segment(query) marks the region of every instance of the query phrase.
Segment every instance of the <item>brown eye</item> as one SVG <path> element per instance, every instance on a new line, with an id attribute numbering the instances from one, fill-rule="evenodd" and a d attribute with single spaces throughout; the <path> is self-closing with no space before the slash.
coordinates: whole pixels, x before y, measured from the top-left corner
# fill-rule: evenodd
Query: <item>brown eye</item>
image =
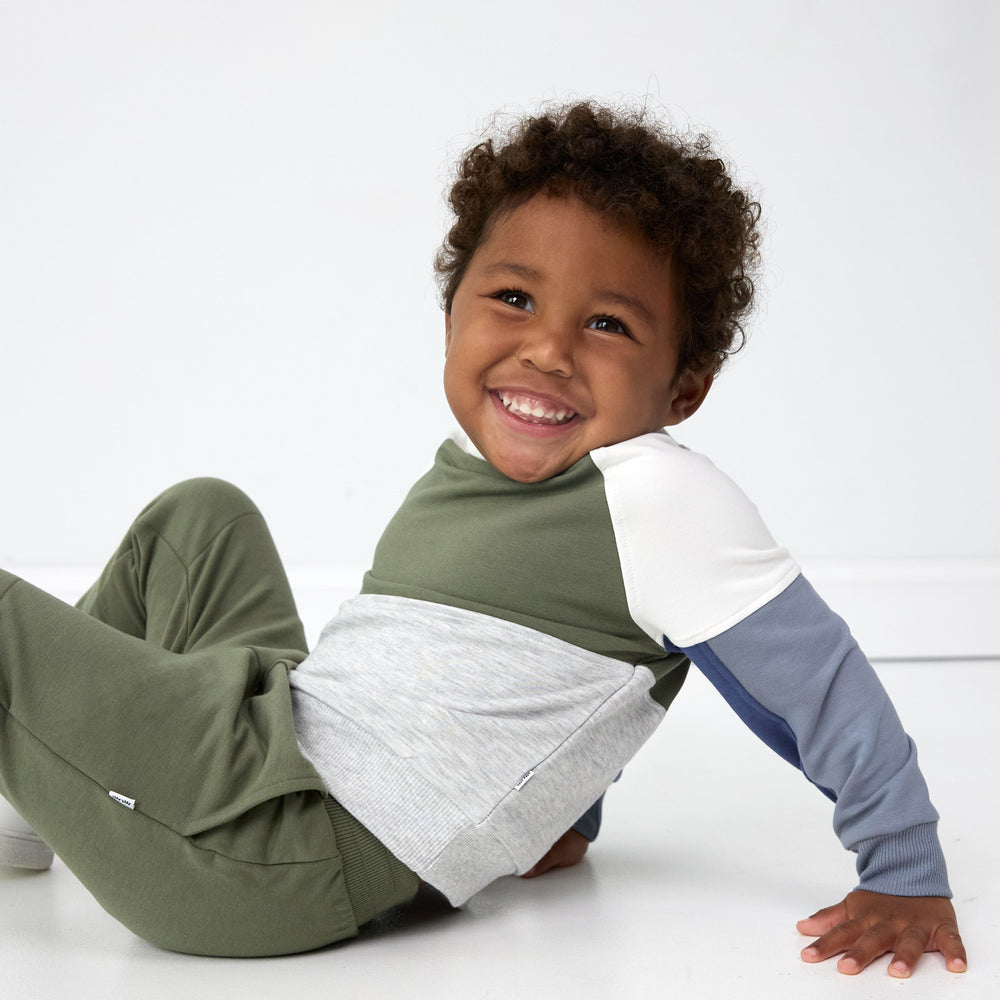
<path id="1" fill-rule="evenodd" d="M 515 308 L 530 312 L 534 312 L 534 308 L 528 295 L 516 289 L 507 289 L 496 294 L 495 298 L 502 302 Z"/>
<path id="2" fill-rule="evenodd" d="M 621 321 L 611 316 L 604 315 L 593 318 L 587 326 L 600 332 L 619 334 L 630 336 L 629 331 Z"/>

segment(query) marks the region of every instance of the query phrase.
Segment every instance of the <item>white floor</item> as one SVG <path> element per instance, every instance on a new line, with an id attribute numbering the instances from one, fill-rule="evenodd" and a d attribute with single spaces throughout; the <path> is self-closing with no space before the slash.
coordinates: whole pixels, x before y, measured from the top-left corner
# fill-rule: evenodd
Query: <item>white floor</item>
<path id="1" fill-rule="evenodd" d="M 838 899 L 852 886 L 853 865 L 831 834 L 828 802 L 747 733 L 704 681 L 695 674 L 654 739 L 607 796 L 605 828 L 584 864 L 530 882 L 503 879 L 456 912 L 430 891 L 343 946 L 288 959 L 216 960 L 164 953 L 135 938 L 108 917 L 60 862 L 44 875 L 0 870 L 0 996 L 4 1000 L 209 998 L 288 997 L 439 998 L 685 998 L 765 997 L 769 1000 L 836 997 L 1000 998 L 1000 847 L 993 827 L 1000 819 L 996 774 L 1000 660 L 880 664 L 878 669 L 916 743 L 937 807 L 971 968 L 964 976 L 948 974 L 938 955 L 928 955 L 912 979 L 901 983 L 886 976 L 886 960 L 852 980 L 838 975 L 831 963 L 808 967 L 797 956 L 805 941 L 794 932 L 794 920 Z"/>

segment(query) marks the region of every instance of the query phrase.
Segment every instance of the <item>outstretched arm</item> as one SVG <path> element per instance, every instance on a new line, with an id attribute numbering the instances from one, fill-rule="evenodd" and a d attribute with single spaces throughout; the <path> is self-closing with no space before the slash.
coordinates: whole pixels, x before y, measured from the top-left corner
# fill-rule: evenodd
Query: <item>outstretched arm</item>
<path id="1" fill-rule="evenodd" d="M 915 748 L 905 733 L 882 686 L 847 629 L 801 577 L 777 597 L 733 628 L 687 651 L 744 721 L 781 756 L 797 766 L 835 802 L 834 825 L 845 846 L 856 852 L 860 886 L 842 901 L 799 923 L 799 931 L 819 938 L 802 952 L 804 960 L 817 963 L 839 953 L 839 971 L 854 974 L 887 952 L 892 953 L 890 975 L 908 977 L 923 951 L 941 950 L 949 970 L 963 971 L 965 959 L 951 902 L 945 863 L 937 834 L 937 818 L 918 767 Z"/>
<path id="2" fill-rule="evenodd" d="M 799 926 L 821 937 L 805 957 L 814 962 L 843 951 L 842 971 L 855 971 L 886 951 L 894 952 L 896 972 L 907 970 L 926 948 L 940 948 L 951 969 L 964 963 L 957 938 L 944 857 L 936 831 L 937 817 L 918 766 L 915 746 L 906 734 L 880 682 L 845 625 L 823 602 L 764 526 L 759 513 L 737 487 L 704 458 L 676 446 L 668 436 L 647 435 L 591 454 L 603 474 L 618 546 L 632 620 L 669 652 L 685 652 L 751 730 L 834 801 L 834 827 L 844 846 L 857 853 L 858 891 Z"/>
<path id="3" fill-rule="evenodd" d="M 797 928 L 801 934 L 820 937 L 801 952 L 804 961 L 815 964 L 840 953 L 837 970 L 848 975 L 855 975 L 885 953 L 893 952 L 888 971 L 891 977 L 908 978 L 924 952 L 940 951 L 950 972 L 964 972 L 967 966 L 965 950 L 958 929 L 955 912 L 949 899 L 941 897 L 906 897 L 856 890 L 839 903 L 798 922 Z"/>

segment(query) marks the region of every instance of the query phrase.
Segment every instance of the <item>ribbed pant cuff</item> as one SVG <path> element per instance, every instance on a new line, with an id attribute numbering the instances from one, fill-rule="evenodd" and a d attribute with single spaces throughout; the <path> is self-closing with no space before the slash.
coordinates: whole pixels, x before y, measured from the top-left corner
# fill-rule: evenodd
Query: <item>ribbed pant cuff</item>
<path id="1" fill-rule="evenodd" d="M 362 925 L 387 909 L 408 901 L 415 895 L 419 886 L 418 877 L 392 854 L 380 841 L 336 800 L 329 796 L 323 801 L 334 832 L 342 862 L 345 884 L 357 925 Z"/>

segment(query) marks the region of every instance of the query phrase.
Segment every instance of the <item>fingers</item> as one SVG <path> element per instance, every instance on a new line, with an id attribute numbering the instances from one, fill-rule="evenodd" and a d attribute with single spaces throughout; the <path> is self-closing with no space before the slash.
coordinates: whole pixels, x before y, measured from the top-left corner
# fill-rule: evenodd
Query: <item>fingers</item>
<path id="1" fill-rule="evenodd" d="M 965 972 L 967 968 L 967 955 L 957 925 L 952 923 L 945 923 L 937 932 L 934 943 L 945 959 L 947 970 L 958 973 Z"/>
<path id="2" fill-rule="evenodd" d="M 838 969 L 846 974 L 853 974 L 859 971 L 878 955 L 873 955 L 861 965 L 861 959 L 869 947 L 874 950 L 875 940 L 870 939 L 866 942 L 862 940 L 866 934 L 870 935 L 872 931 L 867 931 L 860 920 L 845 920 L 824 933 L 801 953 L 803 960 L 812 963 L 821 962 L 835 955 L 843 953 L 842 957 L 838 962 Z M 880 954 L 887 950 L 883 948 Z"/>
<path id="3" fill-rule="evenodd" d="M 889 975 L 895 978 L 908 978 L 921 957 L 928 948 L 930 934 L 913 927 L 908 927 L 900 934 L 895 946 L 894 954 L 888 969 Z"/>
<path id="4" fill-rule="evenodd" d="M 810 936 L 816 936 L 824 934 L 838 924 L 847 919 L 847 913 L 845 901 L 832 906 L 824 908 L 807 918 L 798 921 L 796 927 L 800 934 Z"/>
<path id="5" fill-rule="evenodd" d="M 531 878 L 536 877 L 554 868 L 571 866 L 577 864 L 584 856 L 590 843 L 581 834 L 571 829 L 561 836 L 544 856 L 528 871 L 523 874 L 521 878 Z"/>
<path id="6" fill-rule="evenodd" d="M 908 927 L 901 934 L 888 970 L 890 976 L 908 979 L 924 952 L 937 950 L 942 953 L 947 970 L 960 973 L 966 971 L 967 965 L 966 952 L 956 925 L 946 923 L 938 929 L 932 940 L 931 935 L 921 933 L 918 928 Z"/>
<path id="7" fill-rule="evenodd" d="M 888 971 L 893 978 L 909 978 L 924 952 L 941 951 L 950 972 L 965 972 L 966 956 L 954 917 L 954 911 L 949 900 L 935 897 L 899 898 L 855 891 L 843 903 L 820 911 L 797 925 L 802 933 L 821 935 L 801 952 L 803 960 L 814 964 L 838 954 L 837 971 L 847 975 L 857 974 L 885 953 L 892 953 Z"/>
<path id="8" fill-rule="evenodd" d="M 520 877 L 527 879 L 533 878 L 543 874 L 552 868 L 554 865 L 549 854 L 545 856 L 530 869 Z"/>
<path id="9" fill-rule="evenodd" d="M 532 878 L 537 877 L 549 871 L 554 868 L 563 866 L 564 862 L 562 860 L 558 841 L 535 865 L 521 876 L 523 878 Z"/>
<path id="10" fill-rule="evenodd" d="M 890 974 L 898 978 L 907 978 L 925 950 L 929 935 L 910 928 L 900 934 L 897 928 L 887 924 L 879 924 L 864 929 L 861 921 L 853 920 L 839 925 L 803 951 L 802 958 L 809 962 L 818 962 L 841 953 L 837 966 L 838 971 L 846 975 L 854 975 L 866 968 L 882 955 L 894 950 L 893 960 L 890 966 Z"/>

